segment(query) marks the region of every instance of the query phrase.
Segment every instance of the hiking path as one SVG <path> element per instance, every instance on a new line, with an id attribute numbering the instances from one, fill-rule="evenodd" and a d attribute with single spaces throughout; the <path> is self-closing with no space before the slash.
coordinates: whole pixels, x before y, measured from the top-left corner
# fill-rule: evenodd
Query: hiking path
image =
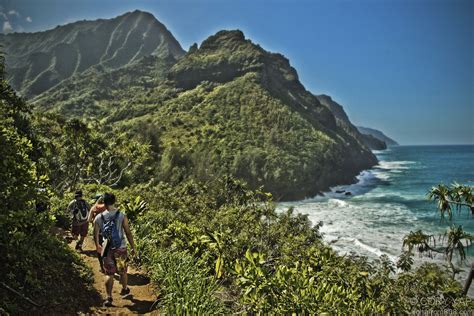
<path id="1" fill-rule="evenodd" d="M 152 310 L 154 302 L 158 299 L 158 292 L 152 285 L 148 277 L 141 271 L 136 268 L 128 265 L 128 286 L 130 289 L 130 294 L 123 298 L 119 294 L 122 288 L 117 273 L 115 279 L 113 290 L 113 307 L 104 307 L 95 300 L 90 307 L 89 313 L 96 314 L 123 315 L 133 314 L 152 315 L 159 315 L 159 310 Z M 103 300 L 106 298 L 105 284 L 105 276 L 100 270 L 100 266 L 96 254 L 95 246 L 90 234 L 84 241 L 82 252 L 79 253 L 84 262 L 90 267 L 93 273 L 94 287 Z M 72 241 L 69 245 L 73 250 L 77 242 Z"/>

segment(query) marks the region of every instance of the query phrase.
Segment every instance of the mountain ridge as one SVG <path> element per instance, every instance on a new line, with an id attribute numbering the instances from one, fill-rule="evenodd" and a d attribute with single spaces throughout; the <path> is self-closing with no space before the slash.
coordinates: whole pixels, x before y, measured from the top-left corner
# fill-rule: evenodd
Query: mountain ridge
<path id="1" fill-rule="evenodd" d="M 373 136 L 373 137 L 382 141 L 385 142 L 387 146 L 398 146 L 399 144 L 398 142 L 387 136 L 381 131 L 373 128 L 370 128 L 361 126 L 357 126 L 357 129 L 363 134 L 367 134 Z"/>
<path id="2" fill-rule="evenodd" d="M 58 84 L 63 80 L 97 65 L 102 65 L 111 69 L 116 69 L 138 60 L 143 57 L 150 55 L 179 58 L 183 55 L 184 51 L 168 29 L 149 13 L 136 10 L 111 19 L 100 19 L 92 21 L 78 21 L 41 32 L 4 34 L 0 35 L 0 39 L 4 44 L 4 50 L 7 56 L 7 69 L 12 86 L 27 98 L 35 96 Z"/>
<path id="3" fill-rule="evenodd" d="M 333 100 L 331 96 L 323 94 L 315 96 L 320 102 L 320 103 L 328 108 L 332 113 L 335 116 L 337 124 L 342 128 L 356 136 L 359 142 L 364 144 L 368 148 L 372 150 L 383 150 L 387 148 L 386 143 L 382 140 L 371 135 L 366 134 L 362 133 L 353 125 L 345 111 L 342 105 Z"/>
<path id="4" fill-rule="evenodd" d="M 316 98 L 309 94 L 306 96 L 306 100 L 297 100 L 297 96 L 290 94 L 282 95 L 280 90 L 289 90 L 301 92 L 308 92 L 299 80 L 296 70 L 290 64 L 288 59 L 281 54 L 266 51 L 258 45 L 245 38 L 243 32 L 239 30 L 222 30 L 206 39 L 197 50 L 189 53 L 171 68 L 168 78 L 176 82 L 177 86 L 186 90 L 197 85 L 202 81 L 211 80 L 215 82 L 223 83 L 248 73 L 253 72 L 261 74 L 262 83 L 275 94 L 294 106 L 297 110 L 311 115 L 314 120 L 326 127 L 333 129 L 336 125 L 334 118 L 326 108 L 321 106 Z M 199 58 L 204 54 L 207 58 Z"/>
<path id="5" fill-rule="evenodd" d="M 120 133 L 126 133 L 154 149 L 154 169 L 148 176 L 155 181 L 179 183 L 186 179 L 209 181 L 227 174 L 244 180 L 253 188 L 262 187 L 273 194 L 276 200 L 290 200 L 312 197 L 334 185 L 354 182 L 358 173 L 377 164 L 377 159 L 363 142 L 361 135 L 348 119 L 344 124 L 299 81 L 298 74 L 285 56 L 267 51 L 250 40 L 239 30 L 223 30 L 207 38 L 199 45 L 193 45 L 187 54 L 175 57 L 171 54 L 144 56 L 115 69 L 97 63 L 83 72 L 76 73 L 33 99 L 36 111 L 58 113 L 69 118 L 93 119 Z"/>
<path id="6" fill-rule="evenodd" d="M 166 144 L 179 144 L 164 147 L 171 152 L 163 155 L 164 160 L 179 160 L 196 174 L 206 177 L 229 172 L 256 188 L 262 186 L 280 199 L 286 200 L 311 197 L 333 185 L 354 182 L 356 176 L 361 170 L 369 168 L 377 163 L 377 159 L 360 140 L 360 134 L 350 122 L 352 129 L 346 130 L 337 125 L 335 117 L 328 108 L 322 105 L 299 81 L 296 71 L 284 56 L 266 51 L 249 40 L 238 30 L 218 32 L 207 39 L 198 47 L 194 47 L 169 70 L 167 84 L 176 89 L 176 96 L 160 106 L 160 110 L 166 113 L 166 120 L 149 114 L 139 119 L 141 127 L 150 118 L 155 126 L 162 126 L 162 136 Z M 177 127 L 168 122 L 176 117 Z M 127 124 L 126 130 L 132 127 Z M 203 134 L 203 129 L 209 131 Z"/>

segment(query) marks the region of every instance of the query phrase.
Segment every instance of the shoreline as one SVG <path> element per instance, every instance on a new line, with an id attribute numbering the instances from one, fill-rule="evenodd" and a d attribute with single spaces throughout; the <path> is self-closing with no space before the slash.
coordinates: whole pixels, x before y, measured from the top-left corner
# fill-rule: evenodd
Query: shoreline
<path id="1" fill-rule="evenodd" d="M 424 192 L 420 192 L 420 186 L 424 186 L 416 181 L 416 175 L 425 172 L 431 172 L 422 160 L 402 160 L 407 158 L 397 153 L 398 149 L 404 149 L 417 146 L 409 146 L 404 145 L 391 147 L 386 150 L 373 152 L 377 157 L 379 163 L 372 168 L 361 171 L 355 183 L 347 185 L 340 185 L 332 187 L 323 194 L 297 201 L 287 201 L 275 203 L 278 212 L 285 211 L 292 206 L 296 213 L 306 214 L 314 225 L 322 221 L 323 225 L 320 230 L 323 235 L 324 242 L 340 255 L 345 255 L 352 251 L 371 260 L 375 260 L 385 253 L 394 264 L 401 252 L 404 237 L 410 230 L 414 231 L 418 229 L 437 235 L 445 231 L 449 224 L 441 224 L 437 219 L 436 205 L 429 206 L 432 210 L 432 214 L 428 212 L 427 206 L 420 204 L 428 201 Z M 432 259 L 426 256 L 421 258 L 415 251 L 413 269 L 424 263 L 434 263 L 441 266 L 448 264 L 442 254 L 437 255 Z M 456 280 L 463 284 L 474 256 L 468 252 L 466 260 L 461 267 L 464 271 L 456 276 Z M 413 194 L 405 195 L 411 188 L 405 186 L 415 180 L 413 187 Z M 349 191 L 351 195 L 347 196 L 342 193 L 335 193 L 342 190 Z M 470 287 L 469 296 L 474 298 L 474 287 Z M 459 259 L 455 258 L 453 262 L 459 266 Z M 400 177 L 407 178 L 400 184 Z M 404 185 L 403 190 L 398 188 L 399 185 Z M 432 159 L 437 160 L 436 152 Z M 460 218 L 456 220 L 462 221 L 466 219 Z M 429 145 L 424 147 L 438 147 Z M 455 147 L 467 147 L 464 145 Z"/>

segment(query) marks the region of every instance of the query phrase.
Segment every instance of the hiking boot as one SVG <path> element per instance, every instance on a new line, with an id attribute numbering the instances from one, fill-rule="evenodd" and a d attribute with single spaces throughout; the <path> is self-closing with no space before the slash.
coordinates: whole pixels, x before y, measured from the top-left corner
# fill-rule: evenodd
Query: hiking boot
<path id="1" fill-rule="evenodd" d="M 109 307 L 113 306 L 113 301 L 112 297 L 106 297 L 108 298 L 104 301 L 103 306 L 105 307 Z"/>
<path id="2" fill-rule="evenodd" d="M 125 297 L 130 294 L 130 290 L 128 287 L 124 289 L 123 287 L 120 293 L 121 296 L 124 297 Z"/>
<path id="3" fill-rule="evenodd" d="M 77 242 L 75 248 L 75 250 L 82 251 L 82 242 L 78 241 Z"/>

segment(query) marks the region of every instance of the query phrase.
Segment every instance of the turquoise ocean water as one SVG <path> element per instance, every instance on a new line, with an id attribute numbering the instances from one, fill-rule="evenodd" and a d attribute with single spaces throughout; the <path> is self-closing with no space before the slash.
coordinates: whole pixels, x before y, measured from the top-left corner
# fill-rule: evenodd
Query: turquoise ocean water
<path id="1" fill-rule="evenodd" d="M 444 232 L 451 223 L 441 220 L 435 203 L 428 201 L 426 194 L 429 188 L 440 183 L 450 184 L 454 181 L 465 184 L 474 185 L 474 145 L 461 145 L 457 146 L 396 146 L 383 151 L 374 152 L 379 160 L 379 165 L 370 170 L 363 171 L 358 177 L 358 182 L 352 185 L 335 187 L 321 196 L 300 201 L 279 203 L 277 207 L 281 211 L 293 206 L 297 212 L 308 214 L 313 223 L 323 222 L 322 230 L 325 239 L 341 254 L 352 252 L 374 258 L 386 253 L 394 262 L 401 252 L 403 237 L 411 231 L 421 229 L 425 232 L 435 234 Z M 474 218 L 465 210 L 462 214 L 455 214 L 452 222 L 463 226 L 466 231 L 474 234 Z M 469 250 L 468 264 L 474 259 L 474 246 Z M 351 197 L 334 191 L 343 190 L 351 192 Z M 443 262 L 443 257 L 439 255 L 434 259 L 439 262 Z"/>

